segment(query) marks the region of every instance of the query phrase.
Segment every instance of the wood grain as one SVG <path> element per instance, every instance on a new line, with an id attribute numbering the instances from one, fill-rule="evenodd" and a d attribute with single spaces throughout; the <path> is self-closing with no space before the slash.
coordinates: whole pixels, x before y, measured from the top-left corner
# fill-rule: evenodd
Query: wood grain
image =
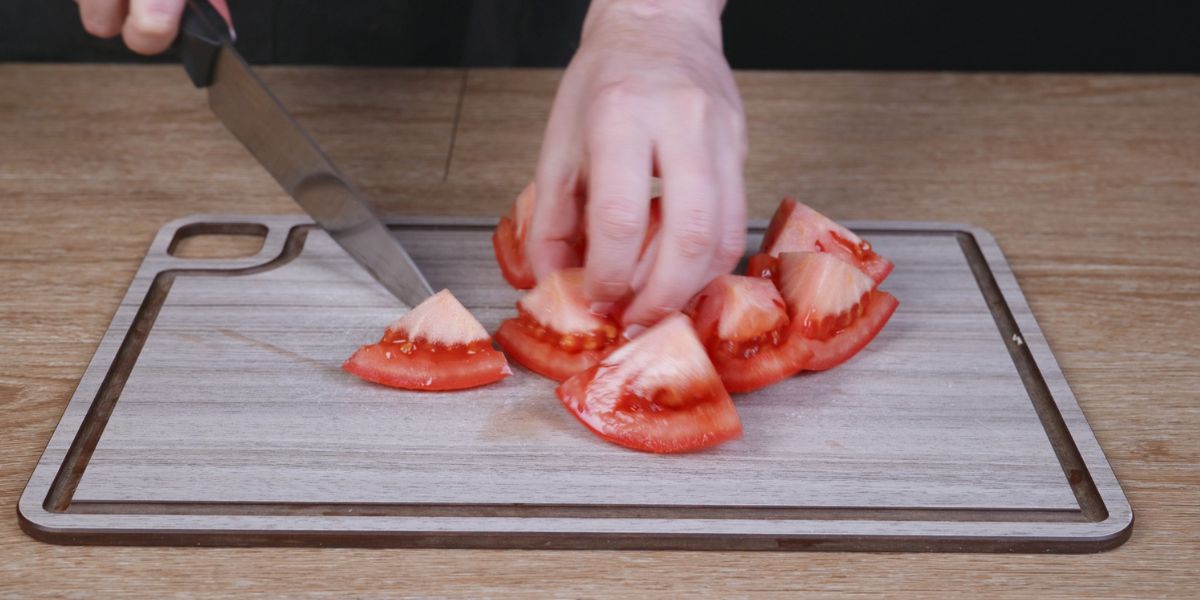
<path id="1" fill-rule="evenodd" d="M 0 594 L 23 598 L 38 595 L 153 597 L 215 593 L 258 597 L 343 595 L 492 597 L 638 595 L 651 591 L 725 596 L 875 594 L 960 598 L 964 590 L 1005 597 L 1189 597 L 1200 580 L 1200 511 L 1194 490 L 1200 481 L 1200 415 L 1195 406 L 1200 380 L 1200 270 L 1187 250 L 1200 242 L 1200 151 L 1193 138 L 1200 125 L 1200 79 L 1189 77 L 739 73 L 751 127 L 749 199 L 753 217 L 766 217 L 782 193 L 796 194 L 837 219 L 884 218 L 970 222 L 994 232 L 1139 517 L 1132 540 L 1114 552 L 1090 556 L 865 554 L 816 554 L 274 549 L 83 548 L 42 545 L 19 532 L 15 517 L 0 523 Z M 0 64 L 0 278 L 0 399 L 5 409 L 0 448 L 0 494 L 10 511 L 154 234 L 166 220 L 197 212 L 289 213 L 294 206 L 209 116 L 176 67 L 47 66 Z M 461 73 L 390 70 L 270 69 L 267 77 L 305 121 L 328 119 L 319 140 L 361 127 L 373 135 L 348 135 L 333 159 L 362 181 L 390 213 L 498 215 L 533 169 L 532 156 L 513 162 L 507 149 L 535 149 L 557 72 L 470 72 L 454 156 L 465 142 L 493 145 L 495 168 L 483 159 L 441 181 L 433 159 L 401 155 L 394 168 L 352 170 L 383 152 L 401 153 L 401 139 L 448 148 Z M 363 88 L 338 83 L 371 78 L 365 89 L 432 98 L 417 123 L 375 118 L 338 107 L 362 104 Z M 511 91 L 502 105 L 478 119 L 468 109 L 496 92 L 471 87 L 487 78 Z M 402 197 L 404 170 L 419 166 L 430 175 Z M 506 118 L 535 124 L 512 130 Z"/>

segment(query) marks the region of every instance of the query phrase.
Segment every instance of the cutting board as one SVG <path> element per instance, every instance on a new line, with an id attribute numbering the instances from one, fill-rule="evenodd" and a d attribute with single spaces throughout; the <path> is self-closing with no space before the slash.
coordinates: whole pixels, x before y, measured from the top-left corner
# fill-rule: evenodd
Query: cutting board
<path id="1" fill-rule="evenodd" d="M 340 362 L 406 310 L 318 229 L 301 217 L 197 216 L 170 223 L 159 232 L 19 501 L 21 525 L 32 536 L 54 543 L 592 548 L 1016 551 L 1088 552 L 1116 547 L 1130 535 L 1131 509 L 992 236 L 977 228 L 941 223 L 850 223 L 897 265 L 884 287 L 900 299 L 901 307 L 876 340 L 854 359 L 833 371 L 803 374 L 759 392 L 735 396 L 745 437 L 702 453 L 662 456 L 633 452 L 604 442 L 586 431 L 557 403 L 553 383 L 520 368 L 501 384 L 455 393 L 404 392 L 362 382 L 340 370 Z M 513 313 L 518 294 L 503 283 L 489 243 L 493 222 L 424 219 L 391 224 L 435 288 L 449 287 L 490 331 Z M 183 239 L 214 232 L 264 236 L 262 248 L 254 257 L 197 260 L 173 255 Z M 747 244 L 756 248 L 763 228 L 757 223 Z"/>

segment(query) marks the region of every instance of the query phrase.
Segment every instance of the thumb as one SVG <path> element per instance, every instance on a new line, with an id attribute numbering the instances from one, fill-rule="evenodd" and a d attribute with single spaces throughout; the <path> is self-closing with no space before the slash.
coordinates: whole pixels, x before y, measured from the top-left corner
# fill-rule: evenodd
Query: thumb
<path id="1" fill-rule="evenodd" d="M 132 50 L 140 54 L 149 55 L 161 53 L 169 47 L 177 35 L 179 23 L 186 0 L 129 0 L 129 15 L 125 22 L 122 33 L 125 44 Z"/>

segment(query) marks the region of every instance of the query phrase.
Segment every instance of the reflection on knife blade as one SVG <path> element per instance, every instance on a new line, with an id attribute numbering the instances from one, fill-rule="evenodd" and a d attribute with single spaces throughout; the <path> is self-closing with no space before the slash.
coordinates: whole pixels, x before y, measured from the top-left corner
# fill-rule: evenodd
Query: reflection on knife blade
<path id="1" fill-rule="evenodd" d="M 357 192 L 249 67 L 224 36 L 214 36 L 213 40 L 204 40 L 217 50 L 208 90 L 210 107 L 226 126 L 309 215 L 366 270 L 397 298 L 412 307 L 432 295 L 432 289 L 406 251 L 379 220 L 361 194 Z"/>

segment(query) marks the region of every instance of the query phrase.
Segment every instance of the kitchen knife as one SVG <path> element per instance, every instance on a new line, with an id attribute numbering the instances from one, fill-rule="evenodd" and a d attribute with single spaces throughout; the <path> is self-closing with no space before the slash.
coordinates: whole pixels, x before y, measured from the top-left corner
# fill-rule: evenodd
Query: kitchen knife
<path id="1" fill-rule="evenodd" d="M 233 35 L 227 23 L 207 0 L 188 0 L 180 26 L 179 47 L 183 64 L 194 84 L 207 89 L 210 108 L 283 188 L 328 234 L 393 295 L 412 308 L 433 294 L 432 289 L 408 254 L 376 216 L 364 198 L 339 171 L 308 134 L 291 116 L 233 47 Z"/>

